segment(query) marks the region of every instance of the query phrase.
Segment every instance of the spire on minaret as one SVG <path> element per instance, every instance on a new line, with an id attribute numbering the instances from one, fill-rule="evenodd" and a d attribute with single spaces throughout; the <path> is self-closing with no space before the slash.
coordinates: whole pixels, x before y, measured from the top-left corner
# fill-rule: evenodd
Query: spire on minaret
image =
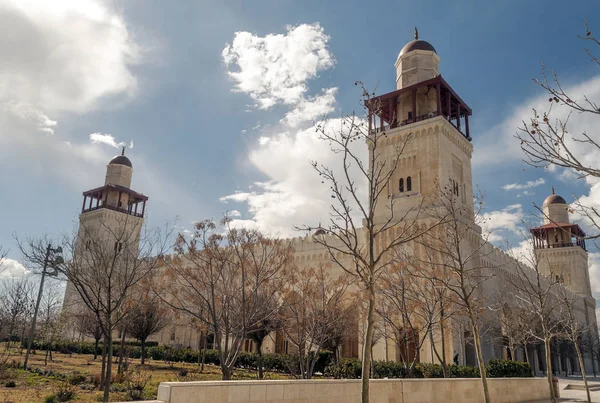
<path id="1" fill-rule="evenodd" d="M 125 146 L 122 147 L 122 151 L 121 155 L 124 156 L 125 148 Z"/>
<path id="2" fill-rule="evenodd" d="M 414 30 L 414 39 L 417 40 L 419 39 L 419 36 L 418 29 L 415 25 Z"/>

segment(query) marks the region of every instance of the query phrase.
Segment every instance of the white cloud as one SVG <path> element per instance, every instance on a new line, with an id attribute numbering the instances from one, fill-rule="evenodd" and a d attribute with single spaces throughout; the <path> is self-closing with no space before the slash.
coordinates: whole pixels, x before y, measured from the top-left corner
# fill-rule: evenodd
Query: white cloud
<path id="1" fill-rule="evenodd" d="M 271 136 L 268 142 L 259 142 L 258 147 L 251 151 L 249 157 L 251 163 L 267 177 L 268 181 L 254 183 L 254 189 L 250 192 L 239 192 L 220 198 L 224 202 L 247 203 L 251 219 L 238 221 L 239 225 L 257 227 L 266 232 L 283 236 L 296 236 L 301 235 L 293 230 L 293 226 L 325 224 L 329 221 L 331 194 L 328 183 L 322 183 L 319 176 L 310 165 L 309 161 L 313 160 L 331 168 L 340 176 L 343 156 L 330 151 L 326 142 L 320 139 L 313 126 L 291 133 L 285 132 Z M 364 177 L 353 173 L 360 197 L 365 199 L 366 185 Z M 363 142 L 354 142 L 352 148 L 364 161 L 367 155 L 367 149 Z M 326 122 L 326 130 L 342 130 L 341 119 L 332 119 Z"/>
<path id="2" fill-rule="evenodd" d="M 515 183 L 503 185 L 503 189 L 507 191 L 512 190 L 521 190 L 528 189 L 539 186 L 546 183 L 545 179 L 544 178 L 540 178 L 534 181 L 528 181 L 524 184 Z M 524 194 L 526 194 L 525 191 Z"/>
<path id="3" fill-rule="evenodd" d="M 59 120 L 68 120 L 70 114 L 81 114 L 105 105 L 112 107 L 118 100 L 126 100 L 136 93 L 137 81 L 131 70 L 132 66 L 140 61 L 140 48 L 133 40 L 121 15 L 112 8 L 112 2 L 101 0 L 43 2 L 30 0 L 0 0 L 0 26 L 11 35 L 0 36 L 0 53 L 3 59 L 0 74 L 0 156 L 6 161 L 28 161 L 26 168 L 37 174 L 56 175 L 78 186 L 90 186 L 90 166 L 104 166 L 110 156 L 98 146 L 80 141 L 57 129 Z"/>
<path id="4" fill-rule="evenodd" d="M 98 133 L 93 133 L 89 135 L 89 137 L 92 143 L 97 144 L 99 143 L 108 145 L 115 148 L 119 148 L 123 146 L 125 146 L 126 142 L 121 142 L 117 143 L 113 136 L 111 134 L 107 134 L 96 132 Z"/>
<path id="5" fill-rule="evenodd" d="M 507 233 L 515 235 L 519 234 L 521 229 L 524 213 L 520 204 L 512 204 L 501 210 L 484 213 L 481 216 L 481 225 L 485 233 L 487 233 L 488 241 L 493 243 L 503 241 Z"/>
<path id="6" fill-rule="evenodd" d="M 133 42 L 122 17 L 100 0 L 59 1 L 5 0 L 0 5 L 0 26 L 11 35 L 3 35 L 0 39 L 0 53 L 3 61 L 0 73 L 0 100 L 15 100 L 32 104 L 45 111 L 71 111 L 84 112 L 94 107 L 102 97 L 124 93 L 133 94 L 136 87 L 136 80 L 129 67 L 140 60 L 140 48 Z"/>
<path id="7" fill-rule="evenodd" d="M 12 114 L 23 121 L 31 123 L 37 130 L 50 135 L 54 135 L 54 128 L 57 124 L 57 122 L 51 119 L 39 109 L 33 105 L 25 102 L 21 102 L 13 99 L 14 100 L 7 101 L 2 105 L 0 110 Z"/>
<path id="8" fill-rule="evenodd" d="M 21 263 L 16 260 L 8 258 L 3 258 L 5 259 L 0 260 L 0 278 L 19 278 L 27 275 L 31 272 L 24 267 Z"/>
<path id="9" fill-rule="evenodd" d="M 286 34 L 271 34 L 261 37 L 245 32 L 237 32 L 231 45 L 227 45 L 223 51 L 223 59 L 235 84 L 235 91 L 244 92 L 257 102 L 260 108 L 266 109 L 280 103 L 290 108 L 279 121 L 279 127 L 258 124 L 251 129 L 261 133 L 249 152 L 248 161 L 267 178 L 250 186 L 248 192 L 240 191 L 219 199 L 225 203 L 245 203 L 251 218 L 234 220 L 233 225 L 257 228 L 269 233 L 285 236 L 299 235 L 292 230 L 294 225 L 316 225 L 320 221 L 324 223 L 328 222 L 331 197 L 328 185 L 322 184 L 318 175 L 310 165 L 309 160 L 317 161 L 336 170 L 342 166 L 339 154 L 332 153 L 313 127 L 313 122 L 333 111 L 338 88 L 325 88 L 315 96 L 307 95 L 308 90 L 307 81 L 317 76 L 318 72 L 332 67 L 336 61 L 326 46 L 329 38 L 319 24 L 288 27 Z M 343 125 L 339 119 L 325 121 L 326 130 L 341 130 Z M 355 142 L 357 154 L 366 156 L 366 146 Z M 361 191 L 366 188 L 360 182 L 357 186 Z"/>
<path id="10" fill-rule="evenodd" d="M 325 90 L 320 94 L 312 98 L 303 100 L 297 104 L 295 108 L 286 114 L 281 123 L 286 124 L 292 127 L 297 127 L 307 122 L 312 122 L 316 120 L 324 118 L 327 114 L 334 111 L 334 105 L 336 101 L 335 97 L 338 89 L 336 88 L 330 88 Z"/>
<path id="11" fill-rule="evenodd" d="M 247 94 L 258 103 L 259 108 L 267 109 L 278 103 L 295 104 L 302 101 L 307 90 L 306 81 L 315 77 L 319 71 L 331 68 L 335 62 L 333 56 L 326 47 L 329 37 L 318 23 L 294 26 L 288 26 L 286 34 L 271 34 L 261 37 L 248 32 L 237 32 L 231 44 L 227 44 L 222 53 L 223 60 L 228 69 L 235 64 L 237 71 L 228 71 L 229 76 L 235 81 L 235 90 Z"/>

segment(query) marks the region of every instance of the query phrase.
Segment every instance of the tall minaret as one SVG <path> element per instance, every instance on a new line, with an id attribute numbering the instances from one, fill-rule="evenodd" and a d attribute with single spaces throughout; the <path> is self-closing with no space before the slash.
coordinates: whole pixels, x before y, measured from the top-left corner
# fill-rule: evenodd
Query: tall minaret
<path id="1" fill-rule="evenodd" d="M 395 63 L 397 90 L 371 99 L 369 105 L 369 124 L 372 135 L 380 135 L 379 151 L 383 154 L 381 160 L 391 161 L 396 155 L 398 146 L 406 142 L 399 164 L 388 186 L 387 192 L 381 196 L 393 201 L 394 216 L 399 217 L 419 204 L 423 197 L 436 195 L 440 187 L 450 189 L 456 197 L 473 210 L 473 196 L 471 170 L 471 155 L 473 150 L 469 129 L 469 117 L 472 113 L 469 107 L 441 76 L 439 69 L 440 57 L 430 43 L 419 38 L 419 34 L 415 27 L 414 40 L 407 43 L 400 52 Z M 376 213 L 379 221 L 384 222 L 390 211 L 388 202 L 380 202 Z"/>
<path id="2" fill-rule="evenodd" d="M 542 226 L 531 229 L 534 241 L 536 256 L 542 272 L 557 281 L 563 283 L 573 291 L 586 296 L 592 296 L 588 268 L 588 255 L 585 243 L 585 234 L 579 225 L 570 223 L 569 216 L 569 206 L 563 197 L 556 195 L 552 187 L 552 194 L 545 199 L 542 208 L 544 217 Z"/>
<path id="3" fill-rule="evenodd" d="M 135 191 L 130 188 L 133 169 L 132 164 L 128 157 L 124 155 L 125 149 L 108 163 L 105 178 L 105 185 L 83 192 L 83 203 L 79 220 L 76 249 L 73 253 L 80 254 L 90 253 L 93 247 L 95 251 L 120 252 L 124 248 L 128 248 L 136 257 L 139 244 L 139 238 L 144 220 L 145 208 L 148 197 Z M 68 305 L 77 305 L 77 292 L 69 282 L 65 294 L 65 310 L 73 309 Z"/>

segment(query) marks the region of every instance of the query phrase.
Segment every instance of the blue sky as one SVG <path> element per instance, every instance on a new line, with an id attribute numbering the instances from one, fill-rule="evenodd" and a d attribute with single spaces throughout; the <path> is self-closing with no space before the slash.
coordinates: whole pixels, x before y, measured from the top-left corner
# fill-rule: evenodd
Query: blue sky
<path id="1" fill-rule="evenodd" d="M 381 1 L 376 3 L 361 1 L 188 1 L 166 2 L 149 0 L 54 2 L 0 0 L 0 26 L 10 27 L 0 40 L 0 157 L 0 245 L 10 249 L 9 258 L 19 260 L 12 235 L 57 234 L 75 229 L 83 191 L 102 185 L 107 161 L 120 151 L 109 142 L 133 144 L 126 152 L 134 164 L 133 189 L 149 195 L 148 224 L 158 226 L 177 218 L 182 231 L 194 220 L 219 216 L 226 210 L 237 210 L 239 221 L 288 236 L 292 224 L 310 223 L 327 214 L 322 190 L 316 190 L 307 158 L 317 156 L 326 159 L 323 146 L 309 139 L 310 105 L 333 118 L 357 108 L 358 94 L 352 82 L 361 80 L 381 93 L 395 89 L 394 63 L 401 47 L 412 38 L 414 25 L 419 27 L 421 38 L 433 43 L 441 59 L 440 72 L 473 110 L 471 130 L 475 148 L 473 163 L 474 183 L 486 193 L 486 208 L 496 233 L 518 243 L 515 229 L 521 217 L 549 194 L 551 184 L 570 201 L 573 194 L 600 201 L 592 182 L 576 181 L 559 171 L 548 172 L 525 167 L 514 135 L 520 118 L 546 97 L 531 79 L 539 75 L 542 60 L 557 71 L 568 87 L 599 93 L 598 71 L 583 52 L 584 43 L 577 38 L 587 17 L 600 33 L 600 4 L 596 1 L 483 1 Z M 284 80 L 252 75 L 253 54 L 268 59 L 267 71 Z M 293 126 L 284 116 L 295 111 L 303 118 Z M 587 128 L 590 122 L 574 122 L 574 130 Z M 96 132 L 103 142 L 93 143 L 89 137 Z M 506 184 L 520 184 L 513 189 L 504 190 Z M 228 58 L 222 55 L 229 44 Z"/>

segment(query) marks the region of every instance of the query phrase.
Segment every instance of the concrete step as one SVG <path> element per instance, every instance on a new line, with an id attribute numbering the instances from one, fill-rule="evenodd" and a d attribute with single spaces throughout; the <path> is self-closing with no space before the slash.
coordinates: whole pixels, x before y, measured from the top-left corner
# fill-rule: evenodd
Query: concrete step
<path id="1" fill-rule="evenodd" d="M 585 385 L 583 384 L 568 384 L 562 389 L 567 390 L 585 390 Z M 600 385 L 596 384 L 592 385 L 589 385 L 590 392 L 591 391 L 600 391 Z"/>

